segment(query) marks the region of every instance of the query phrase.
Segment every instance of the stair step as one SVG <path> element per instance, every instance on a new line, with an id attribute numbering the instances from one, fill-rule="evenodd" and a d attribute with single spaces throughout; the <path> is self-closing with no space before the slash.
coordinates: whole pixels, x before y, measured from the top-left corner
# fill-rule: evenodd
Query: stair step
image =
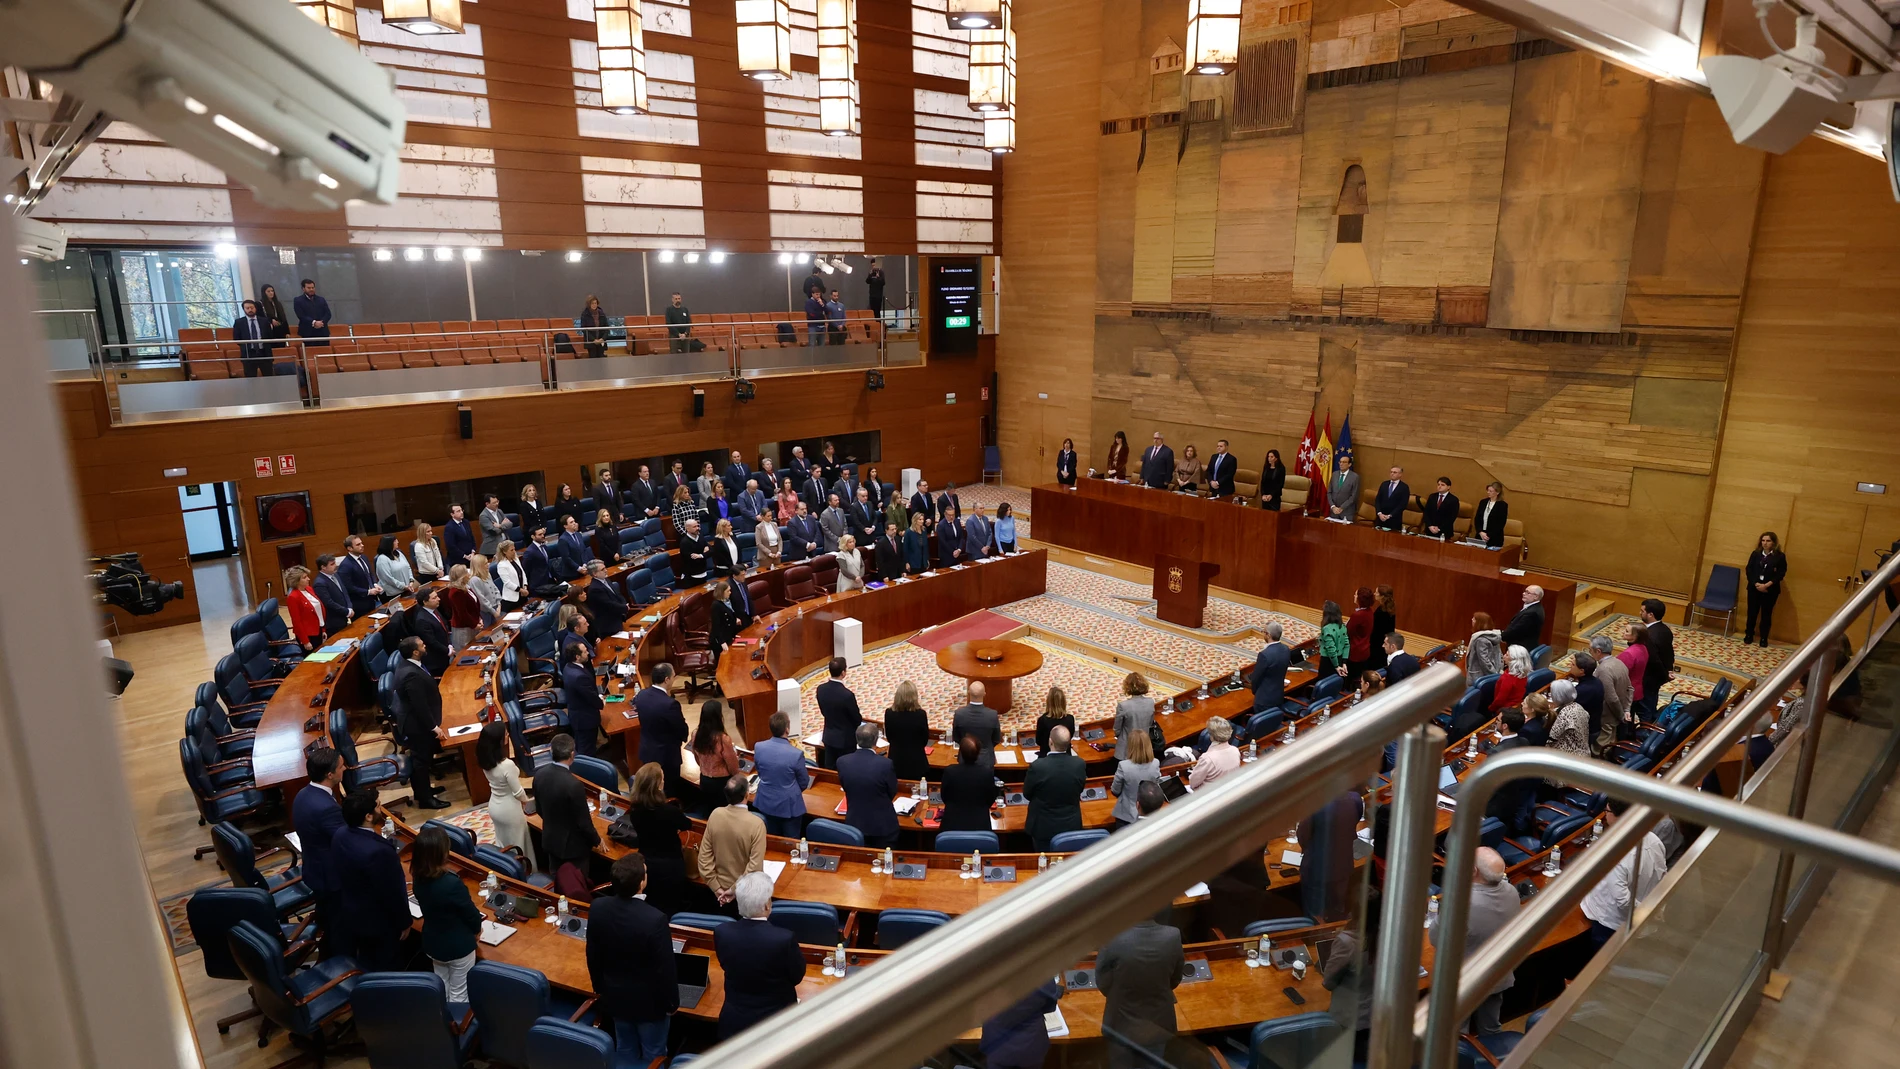
<path id="1" fill-rule="evenodd" d="M 1585 600 L 1577 605 L 1573 613 L 1574 628 L 1580 630 L 1594 623 L 1614 610 L 1615 604 L 1611 598 L 1597 597 Z"/>

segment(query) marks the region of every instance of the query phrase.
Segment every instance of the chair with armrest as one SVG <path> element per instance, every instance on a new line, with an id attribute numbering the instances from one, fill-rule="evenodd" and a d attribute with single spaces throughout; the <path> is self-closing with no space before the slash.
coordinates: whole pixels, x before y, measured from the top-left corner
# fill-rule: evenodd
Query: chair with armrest
<path id="1" fill-rule="evenodd" d="M 827 553 L 812 558 L 809 563 L 813 584 L 818 597 L 836 592 L 839 571 L 835 554 Z"/>
<path id="2" fill-rule="evenodd" d="M 800 943 L 823 946 L 832 946 L 839 942 L 850 942 L 855 925 L 855 914 L 842 926 L 837 908 L 827 903 L 790 900 L 774 900 L 768 920 L 773 925 L 793 932 Z"/>
<path id="3" fill-rule="evenodd" d="M 1262 739 L 1283 729 L 1285 712 L 1282 708 L 1275 707 L 1253 714 L 1244 727 L 1247 739 L 1256 740 Z"/>
<path id="4" fill-rule="evenodd" d="M 1552 656 L 1552 650 L 1550 644 L 1539 644 L 1529 651 L 1534 669 L 1544 669 L 1549 663 Z"/>
<path id="5" fill-rule="evenodd" d="M 1215 1065 L 1223 1069 L 1278 1069 L 1316 1064 L 1339 1036 L 1341 1029 L 1337 1021 L 1327 1012 L 1309 1012 L 1262 1022 L 1254 1026 L 1244 1047 L 1233 1037 L 1226 1037 L 1218 1047 L 1210 1044 L 1207 1048 Z"/>
<path id="6" fill-rule="evenodd" d="M 574 757 L 571 769 L 573 774 L 605 790 L 616 792 L 620 791 L 620 783 L 617 769 L 612 763 L 599 757 L 578 754 Z"/>
<path id="7" fill-rule="evenodd" d="M 375 683 L 389 667 L 386 641 L 383 632 L 379 630 L 370 633 L 362 639 L 357 648 L 357 660 L 366 682 L 373 688 Z"/>
<path id="8" fill-rule="evenodd" d="M 527 1031 L 524 1044 L 526 1069 L 649 1069 L 643 1065 L 636 1065 L 637 1059 L 624 1059 L 616 1052 L 614 1036 L 602 1029 L 570 1021 L 558 1016 L 548 1015 L 540 1018 Z"/>
<path id="9" fill-rule="evenodd" d="M 197 748 L 205 772 L 214 788 L 222 790 L 238 786 L 254 786 L 254 776 L 249 755 L 225 751 L 211 726 L 209 717 L 202 707 L 195 707 L 187 713 L 185 728 L 186 734 Z"/>
<path id="10" fill-rule="evenodd" d="M 806 838 L 812 842 L 833 845 L 862 847 L 866 844 L 861 830 L 848 824 L 826 818 L 815 818 L 807 825 Z"/>
<path id="11" fill-rule="evenodd" d="M 1255 937 L 1261 935 L 1300 930 L 1312 927 L 1317 923 L 1313 918 L 1304 916 L 1295 916 L 1264 919 L 1250 922 L 1245 925 L 1242 934 L 1246 937 Z"/>
<path id="12" fill-rule="evenodd" d="M 267 599 L 259 604 L 257 613 L 261 620 L 267 641 L 274 647 L 287 652 L 294 651 L 301 657 L 301 646 L 296 640 L 282 614 L 280 600 L 274 597 Z"/>
<path id="13" fill-rule="evenodd" d="M 473 833 L 466 828 L 438 819 L 431 818 L 422 824 L 422 828 L 435 827 L 444 832 L 448 839 L 451 853 L 469 860 L 475 860 L 476 839 Z"/>
<path id="14" fill-rule="evenodd" d="M 1107 840 L 1109 833 L 1106 829 L 1097 828 L 1062 832 L 1054 836 L 1050 842 L 1051 852 L 1064 853 L 1080 851 L 1099 842 Z"/>
<path id="15" fill-rule="evenodd" d="M 716 664 L 713 652 L 703 644 L 705 638 L 696 638 L 682 630 L 677 613 L 670 613 L 655 626 L 656 636 L 671 653 L 670 660 L 685 684 L 689 698 L 705 685 L 705 679 L 715 671 Z M 703 597 L 695 600 L 702 602 L 708 600 Z"/>
<path id="16" fill-rule="evenodd" d="M 241 615 L 230 626 L 231 641 L 234 649 L 244 637 L 255 634 L 264 638 L 268 655 L 286 669 L 302 661 L 304 654 L 301 644 L 290 636 L 277 609 L 277 600 L 273 598 L 265 602 L 278 626 L 284 629 L 283 637 L 273 637 L 262 607 L 257 611 Z"/>
<path id="17" fill-rule="evenodd" d="M 287 964 L 277 937 L 249 921 L 239 921 L 228 933 L 227 939 L 231 954 L 249 984 L 254 1003 L 265 1018 L 300 1041 L 321 1065 L 337 1037 L 329 1028 L 350 1011 L 350 997 L 360 973 L 351 958 L 341 957 L 295 970 Z"/>
<path id="18" fill-rule="evenodd" d="M 198 685 L 193 702 L 199 706 L 214 707 L 222 712 L 223 720 L 235 730 L 253 730 L 260 721 L 265 703 L 261 701 L 245 706 L 235 707 L 226 701 L 222 690 L 216 681 L 207 681 Z M 232 733 L 218 727 L 218 718 L 214 717 L 213 723 L 221 735 Z"/>
<path id="19" fill-rule="evenodd" d="M 1579 813 L 1564 818 L 1551 820 L 1543 828 L 1535 842 L 1529 842 L 1519 839 L 1506 838 L 1496 847 L 1508 866 L 1515 866 L 1554 847 L 1593 820 L 1593 814 Z"/>
<path id="20" fill-rule="evenodd" d="M 741 567 L 746 568 L 752 567 L 756 561 L 757 552 L 756 547 L 755 520 L 748 520 L 746 524 L 746 530 L 736 532 L 735 543 L 739 551 Z"/>
<path id="21" fill-rule="evenodd" d="M 541 888 L 553 887 L 553 881 L 549 874 L 537 872 L 531 874 L 524 859 L 503 849 L 487 844 L 479 844 L 475 847 L 473 858 L 477 863 L 492 870 L 501 875 Z"/>
<path id="22" fill-rule="evenodd" d="M 675 592 L 678 587 L 678 582 L 672 566 L 670 555 L 662 550 L 651 555 L 644 563 L 651 577 L 655 593 L 662 598 Z"/>
<path id="23" fill-rule="evenodd" d="M 706 914 L 683 911 L 673 915 L 670 919 L 673 925 L 710 931 L 736 919 L 718 914 Z"/>
<path id="24" fill-rule="evenodd" d="M 527 689 L 525 682 L 512 665 L 504 661 L 495 678 L 497 698 L 499 702 L 518 701 L 524 712 L 531 716 L 542 715 L 550 716 L 557 722 L 560 718 L 557 711 L 565 707 L 565 695 L 563 691 L 552 689 Z"/>
<path id="25" fill-rule="evenodd" d="M 252 685 L 279 682 L 298 661 L 282 662 L 272 657 L 269 645 L 262 632 L 258 631 L 243 637 L 234 646 L 233 655 L 237 658 L 242 670 Z"/>
<path id="26" fill-rule="evenodd" d="M 355 1028 L 365 1043 L 371 1069 L 460 1069 L 471 1060 L 479 1030 L 473 1010 L 466 1004 L 448 1004 L 444 979 L 431 972 L 378 972 L 361 975 L 349 997 Z"/>
<path id="27" fill-rule="evenodd" d="M 215 686 L 210 684 L 200 684 L 193 708 L 202 711 L 219 745 L 220 753 L 232 756 L 248 756 L 253 752 L 255 744 L 255 729 L 236 727 L 226 714 L 223 705 L 217 698 Z"/>
<path id="28" fill-rule="evenodd" d="M 652 574 L 646 567 L 638 567 L 626 573 L 624 582 L 629 607 L 644 607 L 658 601 L 660 596 L 655 587 Z"/>
<path id="29" fill-rule="evenodd" d="M 208 887 L 195 892 L 186 903 L 186 920 L 194 942 L 202 952 L 201 961 L 207 975 L 213 979 L 236 980 L 246 979 L 231 951 L 228 934 L 239 922 L 249 922 L 265 933 L 277 933 L 280 953 L 288 967 L 296 967 L 315 945 L 312 916 L 293 924 L 281 923 L 269 892 L 249 887 Z M 261 1015 L 255 1006 L 249 1010 L 217 1020 L 218 1033 L 227 1035 L 232 1025 Z M 268 1042 L 268 1021 L 260 1027 L 259 1042 Z"/>
<path id="30" fill-rule="evenodd" d="M 392 754 L 364 761 L 359 756 L 355 740 L 350 731 L 347 710 L 339 705 L 329 712 L 328 733 L 331 744 L 345 763 L 344 788 L 347 793 L 365 787 L 378 787 L 406 780 L 408 759 L 404 755 Z"/>
<path id="31" fill-rule="evenodd" d="M 784 593 L 789 602 L 796 602 L 815 599 L 821 595 L 815 584 L 813 570 L 810 565 L 800 564 L 787 567 L 784 573 Z"/>
<path id="32" fill-rule="evenodd" d="M 281 918 L 287 918 L 315 906 L 315 894 L 303 881 L 300 867 L 293 865 L 274 876 L 265 876 L 257 867 L 257 860 L 286 852 L 288 847 L 277 847 L 258 853 L 249 835 L 228 820 L 212 826 L 213 846 L 219 862 L 235 886 L 257 888 L 270 894 Z"/>
<path id="33" fill-rule="evenodd" d="M 1550 668 L 1537 668 L 1526 678 L 1526 694 L 1544 692 L 1555 681 L 1556 673 Z M 1549 649 L 1546 647 L 1538 647 L 1542 649 Z"/>
<path id="34" fill-rule="evenodd" d="M 199 825 L 219 824 L 256 813 L 266 805 L 266 796 L 252 785 L 245 784 L 220 790 L 211 783 L 195 741 L 188 737 L 181 739 L 179 745 L 181 765 L 199 811 Z M 215 844 L 195 848 L 194 860 L 214 851 Z"/>
<path id="35" fill-rule="evenodd" d="M 897 908 L 884 910 L 878 913 L 876 939 L 879 947 L 886 950 L 894 950 L 950 922 L 948 914 L 932 910 Z"/>
<path id="36" fill-rule="evenodd" d="M 993 831 L 943 831 L 938 833 L 934 843 L 933 850 L 944 853 L 967 854 L 973 851 L 980 851 L 987 854 L 1001 853 L 1000 837 Z"/>
<path id="37" fill-rule="evenodd" d="M 531 735 L 527 717 L 517 702 L 504 702 L 502 709 L 511 743 L 513 758 L 524 780 L 530 780 L 538 761 L 546 759 L 550 749 L 549 743 L 536 744 L 536 739 L 553 733 L 554 726 L 547 727 L 541 736 Z"/>
<path id="38" fill-rule="evenodd" d="M 243 669 L 237 653 L 231 653 L 221 658 L 214 669 L 214 680 L 233 720 L 242 723 L 241 717 L 254 711 L 261 717 L 263 707 L 275 692 L 281 680 L 261 684 L 252 682 Z"/>
<path id="39" fill-rule="evenodd" d="M 594 999 L 579 1002 L 556 996 L 546 976 L 536 969 L 492 961 L 477 961 L 469 973 L 468 986 L 471 1007 L 480 1026 L 482 1055 L 492 1062 L 519 1067 L 528 1066 L 527 1035 L 541 1017 L 552 1016 L 577 1023 L 591 1017 Z"/>

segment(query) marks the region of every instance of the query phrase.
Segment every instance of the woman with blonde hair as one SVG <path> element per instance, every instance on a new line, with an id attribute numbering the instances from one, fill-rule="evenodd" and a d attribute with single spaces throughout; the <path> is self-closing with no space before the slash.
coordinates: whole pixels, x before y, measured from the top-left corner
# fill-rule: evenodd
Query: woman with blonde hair
<path id="1" fill-rule="evenodd" d="M 888 756 L 899 779 L 926 779 L 931 773 L 925 748 L 930 744 L 928 715 L 921 707 L 916 686 L 911 680 L 903 680 L 895 689 L 891 705 L 884 714 L 884 731 L 889 744 Z"/>
<path id="2" fill-rule="evenodd" d="M 1128 757 L 1131 737 L 1138 735 L 1147 743 L 1152 754 L 1152 741 L 1149 736 L 1155 717 L 1155 701 L 1149 694 L 1149 684 L 1139 671 L 1128 673 L 1123 682 L 1124 699 L 1118 703 L 1114 720 L 1116 736 L 1115 755 L 1118 761 Z"/>
<path id="3" fill-rule="evenodd" d="M 502 616 L 519 610 L 526 596 L 527 580 L 525 568 L 518 559 L 518 552 L 513 541 L 504 539 L 497 548 L 498 559 L 494 567 L 499 587 L 499 611 Z"/>
<path id="4" fill-rule="evenodd" d="M 1190 774 L 1189 786 L 1197 790 L 1239 767 L 1241 762 L 1239 749 L 1230 743 L 1234 733 L 1233 724 L 1224 717 L 1214 716 L 1209 719 L 1207 726 L 1210 745 L 1197 761 Z"/>
<path id="5" fill-rule="evenodd" d="M 738 577 L 744 570 L 744 566 L 731 521 L 721 518 L 716 524 L 711 547 L 712 577 L 717 578 Z"/>
<path id="6" fill-rule="evenodd" d="M 686 520 L 704 517 L 705 513 L 694 500 L 691 484 L 682 484 L 675 489 L 671 505 L 671 513 L 676 533 L 684 533 Z"/>
<path id="7" fill-rule="evenodd" d="M 483 616 L 483 626 L 489 626 L 499 618 L 500 606 L 500 590 L 491 575 L 488 559 L 479 553 L 471 553 L 468 559 L 468 568 L 470 573 L 469 588 L 480 604 Z"/>
<path id="8" fill-rule="evenodd" d="M 835 556 L 839 570 L 836 591 L 840 593 L 852 590 L 862 589 L 864 585 L 864 565 L 862 556 L 858 550 L 855 535 L 845 534 L 840 540 Z"/>
<path id="9" fill-rule="evenodd" d="M 444 563 L 441 549 L 433 534 L 433 526 L 426 521 L 418 519 L 414 526 L 414 535 L 411 548 L 414 556 L 416 578 L 423 585 L 442 578 L 444 571 Z"/>
<path id="10" fill-rule="evenodd" d="M 1159 783 L 1159 762 L 1147 733 L 1143 732 L 1127 737 L 1125 757 L 1119 762 L 1110 785 L 1110 792 L 1116 799 L 1112 812 L 1113 825 L 1118 828 L 1134 822 L 1138 814 L 1137 795 L 1141 783 L 1145 781 Z M 1118 736 L 1118 749 L 1123 745 Z"/>
<path id="11" fill-rule="evenodd" d="M 442 596 L 442 606 L 448 618 L 451 648 L 459 652 L 470 644 L 481 625 L 481 604 L 469 587 L 470 573 L 467 565 L 457 564 L 450 569 L 448 585 Z"/>
<path id="12" fill-rule="evenodd" d="M 311 587 L 311 573 L 305 566 L 297 565 L 285 571 L 283 578 L 286 600 L 290 612 L 293 635 L 306 652 L 312 652 L 322 645 L 325 629 L 325 620 L 322 602 Z"/>
<path id="13" fill-rule="evenodd" d="M 1047 754 L 1049 750 L 1049 734 L 1055 726 L 1063 726 L 1069 731 L 1071 739 L 1075 739 L 1077 727 L 1075 717 L 1067 711 L 1066 693 L 1060 686 L 1051 686 L 1045 700 L 1045 709 L 1036 721 L 1035 730 L 1039 753 Z"/>

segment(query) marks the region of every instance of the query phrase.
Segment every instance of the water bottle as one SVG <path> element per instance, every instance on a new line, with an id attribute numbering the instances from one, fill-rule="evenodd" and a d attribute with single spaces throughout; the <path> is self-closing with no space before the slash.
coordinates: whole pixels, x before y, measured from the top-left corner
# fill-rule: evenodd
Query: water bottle
<path id="1" fill-rule="evenodd" d="M 810 849 L 808 840 L 802 836 L 798 843 L 793 859 L 793 863 L 802 865 L 808 863 Z"/>
<path id="2" fill-rule="evenodd" d="M 886 847 L 883 852 L 882 859 L 883 871 L 888 874 L 894 873 L 894 857 L 892 848 Z"/>
<path id="3" fill-rule="evenodd" d="M 1590 841 L 1593 843 L 1602 835 L 1605 829 L 1600 815 L 1594 822 L 1591 829 L 1591 837 Z"/>
<path id="4" fill-rule="evenodd" d="M 1249 741 L 1247 753 L 1247 762 L 1251 762 L 1257 759 L 1259 743 L 1257 738 Z"/>
<path id="5" fill-rule="evenodd" d="M 1263 933 L 1258 938 L 1258 955 L 1263 966 L 1269 963 L 1272 947 L 1272 942 L 1269 934 Z"/>
<path id="6" fill-rule="evenodd" d="M 973 879 L 982 879 L 983 871 L 980 850 L 973 850 L 971 857 Z"/>
<path id="7" fill-rule="evenodd" d="M 1553 847 L 1548 856 L 1543 869 L 1543 874 L 1548 877 L 1557 877 L 1561 872 L 1561 848 Z"/>
<path id="8" fill-rule="evenodd" d="M 570 908 L 567 896 L 561 895 L 557 903 L 557 918 L 564 923 L 568 918 L 570 914 Z"/>
<path id="9" fill-rule="evenodd" d="M 847 968 L 847 958 L 845 945 L 842 941 L 837 944 L 835 951 L 835 975 L 839 977 L 845 977 Z"/>
<path id="10" fill-rule="evenodd" d="M 1429 899 L 1425 928 L 1429 930 L 1434 929 L 1438 920 L 1440 906 L 1439 898 L 1435 896 Z"/>
<path id="11" fill-rule="evenodd" d="M 386 818 L 382 828 L 381 835 L 387 841 L 394 842 L 396 838 L 396 832 L 395 823 L 392 816 Z"/>
<path id="12" fill-rule="evenodd" d="M 1326 706 L 1321 709 L 1318 715 L 1316 725 L 1324 725 L 1329 720 L 1331 713 L 1331 706 Z M 1354 703 L 1356 703 L 1358 699 L 1355 694 Z"/>
<path id="13" fill-rule="evenodd" d="M 920 778 L 918 785 L 918 798 L 928 801 L 929 793 L 927 778 Z"/>
<path id="14" fill-rule="evenodd" d="M 1286 724 L 1283 736 L 1283 741 L 1287 743 L 1293 742 L 1296 737 L 1296 724 L 1293 720 L 1289 720 Z"/>
<path id="15" fill-rule="evenodd" d="M 1242 686 L 1243 678 L 1243 672 L 1242 667 L 1236 667 L 1232 675 L 1232 685 L 1236 687 Z"/>
<path id="16" fill-rule="evenodd" d="M 1037 868 L 1039 874 L 1046 872 L 1049 866 L 1049 859 L 1047 853 L 1039 853 Z"/>
<path id="17" fill-rule="evenodd" d="M 1478 753 L 1478 733 L 1474 731 L 1469 738 L 1466 753 L 1467 758 L 1475 758 Z"/>
<path id="18" fill-rule="evenodd" d="M 489 872 L 485 877 L 481 885 L 481 890 L 485 898 L 491 896 L 498 890 L 498 881 L 496 876 L 493 872 Z"/>
<path id="19" fill-rule="evenodd" d="M 1202 682 L 1197 689 L 1197 698 L 1204 701 L 1208 696 L 1208 688 L 1206 682 Z"/>

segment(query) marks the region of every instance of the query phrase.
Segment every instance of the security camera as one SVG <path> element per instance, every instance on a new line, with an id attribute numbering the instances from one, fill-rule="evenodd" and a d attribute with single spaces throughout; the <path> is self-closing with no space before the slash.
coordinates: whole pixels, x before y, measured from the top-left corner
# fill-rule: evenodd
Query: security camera
<path id="1" fill-rule="evenodd" d="M 288 3 L 251 0 L 15 0 L 0 5 L 0 62 L 17 66 L 203 160 L 256 190 L 260 201 L 276 208 L 334 210 L 351 200 L 393 201 L 406 120 L 389 72 Z"/>

